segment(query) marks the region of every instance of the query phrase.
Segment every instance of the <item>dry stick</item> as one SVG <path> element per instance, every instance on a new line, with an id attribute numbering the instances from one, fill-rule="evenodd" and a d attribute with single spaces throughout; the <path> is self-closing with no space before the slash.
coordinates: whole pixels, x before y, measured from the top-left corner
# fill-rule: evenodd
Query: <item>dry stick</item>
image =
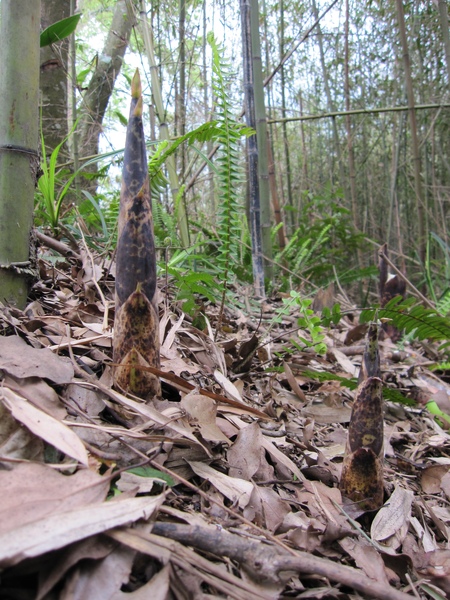
<path id="1" fill-rule="evenodd" d="M 95 277 L 95 265 L 93 257 L 86 243 L 85 237 L 79 224 L 78 223 L 78 228 L 80 232 L 85 249 L 86 252 L 89 257 L 91 265 L 92 271 L 92 281 L 98 292 L 102 301 L 104 309 L 104 313 L 102 329 L 103 331 L 107 331 L 109 327 L 108 325 L 109 305 L 110 304 L 106 299 Z"/>
<path id="2" fill-rule="evenodd" d="M 222 568 L 219 564 L 212 562 L 196 553 L 193 549 L 187 548 L 176 541 L 158 536 L 151 533 L 147 533 L 137 530 L 116 530 L 107 532 L 108 536 L 144 554 L 161 560 L 163 551 L 170 553 L 170 562 L 178 566 L 184 571 L 193 575 L 198 579 L 200 574 L 201 579 L 218 591 L 224 593 L 235 600 L 246 600 L 250 597 L 259 600 L 267 600 L 274 597 L 268 593 L 258 593 L 255 586 Z"/>
<path id="3" fill-rule="evenodd" d="M 304 552 L 296 551 L 294 556 L 275 547 L 264 544 L 259 541 L 251 541 L 221 529 L 215 529 L 203 527 L 163 522 L 158 522 L 153 525 L 152 533 L 166 538 L 170 538 L 203 551 L 210 552 L 217 556 L 225 556 L 238 562 L 244 570 L 248 572 L 252 578 L 262 583 L 275 583 L 286 582 L 290 579 L 292 571 L 299 573 L 317 575 L 347 586 L 370 597 L 380 600 L 411 600 L 411 596 L 370 578 L 353 568 Z"/>
<path id="4" fill-rule="evenodd" d="M 422 302 L 431 309 L 435 310 L 434 304 L 425 297 L 406 277 L 389 259 L 383 251 L 379 251 L 380 258 L 384 259 L 387 263 L 392 269 L 417 295 Z"/>
<path id="5" fill-rule="evenodd" d="M 70 258 L 74 258 L 81 261 L 81 256 L 76 252 L 64 243 L 49 236 L 44 234 L 36 229 L 35 232 L 37 239 L 48 247 L 58 252 L 63 256 Z"/>

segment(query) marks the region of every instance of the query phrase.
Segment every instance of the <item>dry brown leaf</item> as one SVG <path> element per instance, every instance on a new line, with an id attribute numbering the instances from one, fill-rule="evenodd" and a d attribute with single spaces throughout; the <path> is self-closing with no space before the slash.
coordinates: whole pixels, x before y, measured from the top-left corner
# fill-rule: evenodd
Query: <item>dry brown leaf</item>
<path id="1" fill-rule="evenodd" d="M 40 520 L 30 523 L 0 536 L 0 568 L 6 568 L 12 566 L 27 558 L 35 557 L 50 551 L 64 547 L 74 542 L 113 528 L 132 523 L 140 519 L 148 519 L 159 507 L 165 495 L 154 497 L 129 498 L 81 507 L 68 512 L 56 512 Z"/>
<path id="2" fill-rule="evenodd" d="M 340 366 L 344 369 L 345 372 L 349 374 L 353 377 L 358 377 L 359 372 L 359 368 L 355 366 L 355 364 L 346 357 L 344 353 L 339 350 L 333 347 L 331 350 Z"/>
<path id="3" fill-rule="evenodd" d="M 201 446 L 208 455 L 210 454 L 206 448 L 195 436 L 190 428 L 165 416 L 159 411 L 154 408 L 149 404 L 146 404 L 132 400 L 123 395 L 118 392 L 111 390 L 111 395 L 121 404 L 134 410 L 138 414 L 142 416 L 145 420 L 149 420 L 160 426 L 169 428 L 183 437 L 185 437 L 190 440 Z"/>
<path id="4" fill-rule="evenodd" d="M 249 502 L 253 489 L 253 484 L 244 480 L 226 475 L 215 470 L 211 467 L 203 463 L 195 461 L 189 461 L 190 466 L 197 475 L 210 482 L 214 487 L 235 504 L 238 504 L 240 508 L 245 508 Z"/>
<path id="5" fill-rule="evenodd" d="M 31 431 L 21 425 L 12 415 L 6 406 L 0 400 L 0 458 L 9 459 L 36 460 L 43 460 L 44 456 L 44 444 L 42 440 L 34 435 Z"/>
<path id="6" fill-rule="evenodd" d="M 39 588 L 36 600 L 42 600 L 55 587 L 58 582 L 62 580 L 68 571 L 81 560 L 89 561 L 102 559 L 112 551 L 114 546 L 114 542 L 106 537 L 94 536 L 85 540 L 72 544 L 68 549 L 64 549 L 60 551 L 55 559 L 51 563 L 45 562 L 40 566 L 39 579 Z"/>
<path id="7" fill-rule="evenodd" d="M 216 423 L 217 409 L 217 403 L 212 399 L 194 392 L 190 392 L 181 400 L 180 405 L 186 412 L 190 418 L 190 424 L 198 428 L 203 439 L 208 441 L 217 442 L 224 442 L 229 443 L 228 439 L 222 432 Z"/>
<path id="8" fill-rule="evenodd" d="M 85 448 L 79 437 L 74 433 L 65 425 L 37 408 L 31 404 L 21 396 L 9 389 L 4 387 L 0 391 L 0 399 L 12 414 L 15 419 L 27 427 L 31 432 L 67 455 L 87 466 L 88 462 L 88 456 Z"/>
<path id="9" fill-rule="evenodd" d="M 243 402 L 242 396 L 239 391 L 236 387 L 228 378 L 223 375 L 223 373 L 216 369 L 214 372 L 214 377 L 216 380 L 222 387 L 227 395 L 237 402 Z"/>
<path id="10" fill-rule="evenodd" d="M 446 465 L 432 465 L 428 466 L 422 471 L 420 481 L 422 489 L 425 494 L 437 494 L 441 492 L 442 481 L 449 471 L 450 467 L 450 463 Z"/>
<path id="11" fill-rule="evenodd" d="M 263 447 L 263 436 L 257 422 L 255 422 L 240 430 L 234 443 L 228 451 L 227 456 L 229 467 L 229 475 L 233 477 L 238 477 L 247 480 L 251 480 L 260 470 L 262 473 L 262 479 L 270 479 L 274 477 L 274 470 L 272 466 L 268 464 L 265 458 L 265 451 Z"/>
<path id="12" fill-rule="evenodd" d="M 63 420 L 67 414 L 66 408 L 62 404 L 55 390 L 42 379 L 35 377 L 29 377 L 17 380 L 14 378 L 6 375 L 3 382 L 5 386 L 11 389 L 25 398 L 34 405 L 43 411 L 58 420 Z"/>
<path id="13" fill-rule="evenodd" d="M 290 511 L 289 504 L 281 499 L 279 495 L 271 488 L 254 485 L 253 491 L 248 504 L 244 510 L 244 516 L 248 519 L 264 527 L 274 534 L 283 522 L 286 516 Z"/>
<path id="14" fill-rule="evenodd" d="M 76 568 L 71 571 L 59 596 L 59 600 L 90 600 L 94 599 L 111 600 L 122 597 L 120 590 L 121 586 L 129 581 L 135 551 L 119 544 L 105 558 L 95 561 L 80 561 Z"/>
<path id="15" fill-rule="evenodd" d="M 317 423 L 322 424 L 343 423 L 347 423 L 350 421 L 351 413 L 351 409 L 343 405 L 337 406 L 328 406 L 324 404 L 313 404 L 305 407 L 302 411 L 303 416 L 314 419 Z"/>
<path id="16" fill-rule="evenodd" d="M 181 357 L 178 357 L 167 360 L 161 359 L 162 367 L 165 372 L 171 372 L 180 377 L 182 373 L 197 374 L 201 370 L 199 365 L 192 364 L 187 362 Z"/>
<path id="17" fill-rule="evenodd" d="M 271 456 L 275 463 L 280 463 L 295 475 L 299 481 L 303 481 L 305 478 L 295 463 L 285 454 L 279 450 L 275 444 L 264 435 L 262 437 L 262 446 Z M 236 416 L 230 414 L 228 417 L 231 422 L 241 429 L 248 427 L 249 425 Z"/>
<path id="18" fill-rule="evenodd" d="M 384 562 L 377 550 L 366 542 L 361 540 L 349 537 L 346 537 L 339 541 L 339 545 L 353 558 L 357 566 L 363 570 L 369 578 L 384 584 L 388 587 L 389 583 L 384 563 Z"/>
<path id="19" fill-rule="evenodd" d="M 9 374 L 19 379 L 27 377 L 42 377 L 59 384 L 67 383 L 71 381 L 74 375 L 74 371 L 71 362 L 59 357 L 51 351 L 47 349 L 36 349 L 30 346 L 18 336 L 2 337 L 2 342 L 0 345 L 0 368 Z"/>
<path id="20" fill-rule="evenodd" d="M 167 314 L 166 319 L 161 319 L 160 324 L 160 339 L 164 339 L 164 344 L 161 345 L 161 354 L 168 358 L 172 358 L 171 353 L 171 349 L 174 342 L 176 334 L 181 326 L 185 316 L 183 312 L 181 314 L 174 324 L 173 324 L 169 331 L 166 335 L 165 339 L 164 338 L 164 334 L 166 330 L 166 323 L 170 318 L 171 315 Z"/>
<path id="21" fill-rule="evenodd" d="M 16 465 L 12 470 L 0 470 L 0 489 L 9 491 L 0 495 L 0 534 L 4 534 L 32 522 L 37 521 L 56 512 L 67 512 L 75 508 L 104 500 L 109 489 L 110 483 L 108 478 L 104 478 L 89 470 L 81 470 L 70 476 L 64 475 L 46 465 L 25 463 Z M 20 510 L 17 509 L 20 500 Z"/>
<path id="22" fill-rule="evenodd" d="M 384 541 L 393 536 L 405 525 L 409 522 L 411 515 L 411 508 L 414 495 L 412 491 L 397 486 L 389 499 L 379 511 L 372 522 L 371 531 L 371 539 L 378 541 Z"/>
<path id="23" fill-rule="evenodd" d="M 288 363 L 283 362 L 284 371 L 287 379 L 292 390 L 298 397 L 302 402 L 307 403 L 307 398 L 303 391 L 300 387 Z"/>

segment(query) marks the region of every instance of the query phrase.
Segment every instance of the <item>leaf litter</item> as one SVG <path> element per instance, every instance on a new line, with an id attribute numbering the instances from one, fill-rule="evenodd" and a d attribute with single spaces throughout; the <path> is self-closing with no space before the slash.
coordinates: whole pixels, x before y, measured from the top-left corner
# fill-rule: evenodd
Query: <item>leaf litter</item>
<path id="1" fill-rule="evenodd" d="M 380 343 L 382 386 L 416 401 L 415 406 L 384 401 L 384 503 L 379 511 L 362 512 L 343 502 L 339 484 L 351 410 L 364 348 L 362 337 L 367 331 L 345 317 L 327 336 L 328 353 L 322 357 L 289 342 L 296 338 L 295 311 L 273 326 L 279 299 L 267 300 L 258 315 L 239 306 L 242 290 L 235 289 L 235 303 L 227 306 L 217 341 L 213 334 L 218 315 L 216 307 L 208 305 L 206 330 L 200 332 L 172 298 L 160 298 L 161 368 L 154 371 L 162 383 L 162 400 L 150 404 L 112 389 L 113 271 L 86 247 L 76 257 L 56 264 L 40 260 L 41 279 L 33 288 L 33 302 L 23 311 L 3 306 L 0 311 L 0 565 L 0 598 L 50 599 L 113 598 L 264 598 L 450 598 L 450 436 L 443 422 L 423 408 L 431 398 L 446 412 L 450 395 L 448 384 L 427 369 L 427 345 L 406 346 L 400 353 L 388 339 Z"/>

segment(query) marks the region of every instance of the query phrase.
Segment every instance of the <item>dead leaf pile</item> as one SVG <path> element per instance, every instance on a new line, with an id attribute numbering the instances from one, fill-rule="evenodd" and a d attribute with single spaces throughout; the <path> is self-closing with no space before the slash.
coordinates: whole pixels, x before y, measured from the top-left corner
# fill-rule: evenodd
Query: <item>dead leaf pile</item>
<path id="1" fill-rule="evenodd" d="M 236 304 L 225 311 L 223 329 L 215 340 L 216 307 L 208 307 L 205 330 L 197 330 L 178 305 L 165 297 L 160 304 L 161 368 L 150 371 L 162 380 L 162 400 L 153 405 L 112 389 L 111 345 L 113 316 L 112 267 L 85 249 L 58 267 L 41 260 L 41 280 L 33 289 L 34 299 L 24 312 L 2 306 L 0 313 L 0 598 L 16 599 L 151 598 L 156 600 L 222 597 L 235 599 L 312 598 L 374 598 L 398 600 L 410 598 L 450 598 L 450 434 L 421 405 L 431 398 L 449 402 L 448 385 L 426 369 L 426 350 L 406 348 L 399 360 L 396 347 L 389 340 L 380 344 L 383 386 L 420 402 L 413 407 L 386 399 L 384 438 L 384 503 L 379 511 L 364 513 L 343 504 L 339 484 L 352 402 L 364 346 L 351 320 L 344 320 L 328 334 L 328 355 L 321 357 L 299 347 L 294 313 L 273 326 L 278 300 L 264 303 L 262 320 L 242 303 L 243 290 L 236 290 Z"/>

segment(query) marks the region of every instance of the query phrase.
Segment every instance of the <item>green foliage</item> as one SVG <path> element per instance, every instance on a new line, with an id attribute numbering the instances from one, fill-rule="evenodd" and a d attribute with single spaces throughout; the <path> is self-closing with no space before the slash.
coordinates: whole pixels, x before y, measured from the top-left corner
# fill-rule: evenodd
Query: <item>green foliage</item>
<path id="1" fill-rule="evenodd" d="M 290 298 L 283 298 L 283 306 L 277 310 L 277 314 L 273 321 L 280 323 L 285 315 L 290 314 L 293 307 L 301 313 L 297 321 L 299 328 L 307 332 L 311 339 L 309 340 L 302 336 L 299 336 L 300 341 L 303 343 L 304 347 L 313 348 L 319 354 L 325 354 L 327 350 L 327 346 L 324 342 L 325 335 L 323 334 L 324 329 L 321 318 L 315 314 L 311 308 L 312 300 L 308 299 L 302 298 L 300 293 L 291 290 Z"/>
<path id="2" fill-rule="evenodd" d="M 439 314 L 436 310 L 429 308 L 417 303 L 416 298 L 410 298 L 403 300 L 399 295 L 390 301 L 384 308 L 376 307 L 367 308 L 361 312 L 360 318 L 360 322 L 363 323 L 376 319 L 390 319 L 393 325 L 399 329 L 404 331 L 416 339 L 421 340 L 426 339 L 445 342 L 441 347 L 441 349 L 450 345 L 450 319 Z"/>
<path id="3" fill-rule="evenodd" d="M 218 261 L 223 271 L 223 279 L 226 283 L 233 261 L 237 262 L 240 254 L 239 243 L 242 229 L 243 209 L 239 191 L 243 180 L 242 159 L 239 149 L 240 140 L 243 134 L 249 134 L 250 130 L 244 127 L 233 119 L 231 101 L 229 95 L 229 83 L 234 76 L 230 66 L 223 57 L 223 49 L 217 44 L 213 34 L 209 32 L 208 41 L 211 47 L 213 56 L 212 73 L 212 86 L 215 97 L 215 105 L 217 121 L 219 125 L 218 135 L 216 139 L 220 145 L 217 161 L 218 187 L 219 197 L 217 233 L 220 243 Z"/>
<path id="4" fill-rule="evenodd" d="M 169 475 L 163 472 L 153 468 L 144 466 L 129 469 L 126 472 L 142 477 L 158 479 L 164 482 L 169 486 L 172 487 L 176 485 L 175 480 Z"/>
<path id="5" fill-rule="evenodd" d="M 437 306 L 437 310 L 442 314 L 447 314 L 450 309 L 450 301 L 449 297 L 450 287 L 450 249 L 447 243 L 436 234 L 430 231 L 427 242 L 425 268 L 425 274 L 427 286 L 430 292 L 431 297 Z M 443 310 L 439 309 L 439 305 L 443 300 L 447 295 L 447 303 L 443 305 Z"/>
<path id="6" fill-rule="evenodd" d="M 38 180 L 38 188 L 36 194 L 36 210 L 43 223 L 48 225 L 55 231 L 58 227 L 61 209 L 64 199 L 68 192 L 72 183 L 79 172 L 69 174 L 58 168 L 58 158 L 61 148 L 76 128 L 77 123 L 75 123 L 68 135 L 52 152 L 50 158 L 47 163 L 47 158 L 44 139 L 41 134 L 41 142 L 42 156 L 41 169 L 42 173 Z M 64 175 L 68 176 L 65 182 L 62 182 Z"/>
<path id="7" fill-rule="evenodd" d="M 350 379 L 331 373 L 325 371 L 321 372 L 308 369 L 302 369 L 302 374 L 315 380 L 322 383 L 326 381 L 339 381 L 341 385 L 353 391 L 357 389 L 358 385 L 358 380 L 355 378 Z M 405 397 L 402 393 L 395 389 L 383 386 L 383 396 L 385 400 L 406 405 L 412 406 L 416 403 L 412 399 Z"/>
<path id="8" fill-rule="evenodd" d="M 61 20 L 47 27 L 40 35 L 40 46 L 41 48 L 58 42 L 72 34 L 75 31 L 82 13 L 78 13 Z"/>
<path id="9" fill-rule="evenodd" d="M 296 215 L 298 225 L 286 247 L 275 254 L 275 262 L 281 264 L 287 264 L 290 270 L 298 273 L 304 278 L 310 278 L 318 285 L 323 285 L 334 279 L 334 266 L 341 282 L 341 277 L 345 277 L 348 281 L 360 280 L 367 276 L 368 272 L 373 276 L 376 272 L 376 267 L 358 272 L 356 260 L 357 252 L 364 242 L 364 236 L 354 229 L 350 211 L 342 206 L 342 191 L 332 189 L 331 185 L 326 185 L 321 194 L 315 196 L 308 194 L 303 203 L 300 212 Z M 284 286 L 289 285 L 290 281 L 286 281 Z"/>
<path id="10" fill-rule="evenodd" d="M 216 270 L 211 262 L 206 259 L 205 255 L 194 253 L 195 248 L 201 244 L 199 242 L 189 249 L 177 249 L 165 265 L 159 264 L 161 270 L 165 270 L 167 276 L 171 276 L 173 286 L 176 291 L 176 299 L 182 302 L 182 310 L 195 317 L 201 309 L 204 299 L 214 302 L 218 300 L 218 294 L 220 291 L 215 278 Z"/>

